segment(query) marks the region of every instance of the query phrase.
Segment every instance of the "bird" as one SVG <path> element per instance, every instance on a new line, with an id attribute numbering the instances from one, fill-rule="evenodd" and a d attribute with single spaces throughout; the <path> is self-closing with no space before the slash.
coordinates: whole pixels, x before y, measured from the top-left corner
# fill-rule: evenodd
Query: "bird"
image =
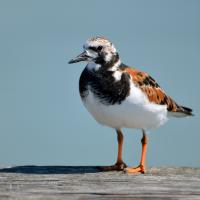
<path id="1" fill-rule="evenodd" d="M 80 96 L 85 107 L 98 123 L 112 128 L 116 130 L 118 145 L 117 160 L 115 164 L 110 166 L 102 166 L 100 170 L 110 171 L 114 170 L 119 171 L 124 171 L 128 173 L 146 173 L 146 156 L 148 140 L 148 136 L 147 131 L 159 127 L 167 122 L 169 118 L 176 117 L 182 117 L 193 116 L 193 112 L 192 109 L 178 104 L 169 96 L 149 74 L 133 67 L 128 66 L 122 62 L 118 53 L 113 43 L 106 38 L 101 36 L 96 36 L 87 40 L 83 46 L 83 52 L 68 62 L 70 64 L 84 61 L 88 62 L 82 73 L 79 80 L 79 88 Z M 141 142 L 142 146 L 141 159 L 138 166 L 127 166 L 122 157 L 122 150 L 124 138 L 122 132 L 122 128 L 141 129 L 142 133 L 142 137 Z"/>

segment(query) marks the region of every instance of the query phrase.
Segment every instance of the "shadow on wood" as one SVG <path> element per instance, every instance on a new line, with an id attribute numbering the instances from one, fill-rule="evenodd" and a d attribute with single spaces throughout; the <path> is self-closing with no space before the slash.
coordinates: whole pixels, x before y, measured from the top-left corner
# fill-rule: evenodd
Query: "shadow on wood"
<path id="1" fill-rule="evenodd" d="M 16 173 L 33 174 L 75 174 L 92 173 L 96 173 L 100 172 L 99 168 L 96 166 L 39 166 L 31 165 L 28 165 L 24 166 L 17 166 L 13 167 L 5 168 L 0 169 L 0 173 Z"/>

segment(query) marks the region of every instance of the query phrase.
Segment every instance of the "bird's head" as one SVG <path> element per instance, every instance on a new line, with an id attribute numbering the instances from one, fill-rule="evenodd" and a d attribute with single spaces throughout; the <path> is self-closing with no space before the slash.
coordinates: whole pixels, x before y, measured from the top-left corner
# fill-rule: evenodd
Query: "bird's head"
<path id="1" fill-rule="evenodd" d="M 119 60 L 119 56 L 114 46 L 110 41 L 103 37 L 95 37 L 86 41 L 86 42 L 83 46 L 84 51 L 79 55 L 73 59 L 70 60 L 69 63 L 70 64 L 82 61 L 93 62 L 97 64 L 103 64 L 114 63 L 118 61 Z"/>

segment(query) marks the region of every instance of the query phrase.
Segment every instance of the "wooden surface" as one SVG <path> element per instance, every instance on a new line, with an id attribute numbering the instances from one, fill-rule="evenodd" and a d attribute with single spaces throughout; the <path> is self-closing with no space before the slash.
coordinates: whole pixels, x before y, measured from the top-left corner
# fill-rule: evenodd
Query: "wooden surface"
<path id="1" fill-rule="evenodd" d="M 35 199 L 39 200 L 43 199 L 56 200 L 87 200 L 85 199 L 93 200 L 98 199 L 102 200 L 109 199 L 117 200 L 122 199 L 129 200 L 155 200 L 160 199 L 169 200 L 173 199 L 190 200 L 200 200 L 200 169 L 196 168 L 150 168 L 146 175 L 131 175 L 120 172 L 99 172 L 96 167 L 90 166 L 75 167 L 61 166 L 18 166 L 20 167 L 0 168 L 0 200 L 31 200 Z"/>

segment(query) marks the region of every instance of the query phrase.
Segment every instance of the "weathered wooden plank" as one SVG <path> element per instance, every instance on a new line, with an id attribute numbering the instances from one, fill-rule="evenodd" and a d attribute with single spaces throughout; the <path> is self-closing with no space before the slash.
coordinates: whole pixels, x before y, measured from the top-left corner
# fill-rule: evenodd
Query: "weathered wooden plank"
<path id="1" fill-rule="evenodd" d="M 14 199 L 27 200 L 34 199 L 41 200 L 39 199 L 62 200 L 67 199 L 72 200 L 101 199 L 101 200 L 108 199 L 113 199 L 117 200 L 122 199 L 140 200 L 144 199 L 146 200 L 167 199 L 165 200 L 174 199 L 190 200 L 193 199 L 200 199 L 200 168 L 150 168 L 147 174 L 141 175 L 132 175 L 121 172 L 99 172 L 97 168 L 92 166 L 43 166 L 18 166 L 20 167 L 2 168 L 0 170 L 0 200 Z"/>

